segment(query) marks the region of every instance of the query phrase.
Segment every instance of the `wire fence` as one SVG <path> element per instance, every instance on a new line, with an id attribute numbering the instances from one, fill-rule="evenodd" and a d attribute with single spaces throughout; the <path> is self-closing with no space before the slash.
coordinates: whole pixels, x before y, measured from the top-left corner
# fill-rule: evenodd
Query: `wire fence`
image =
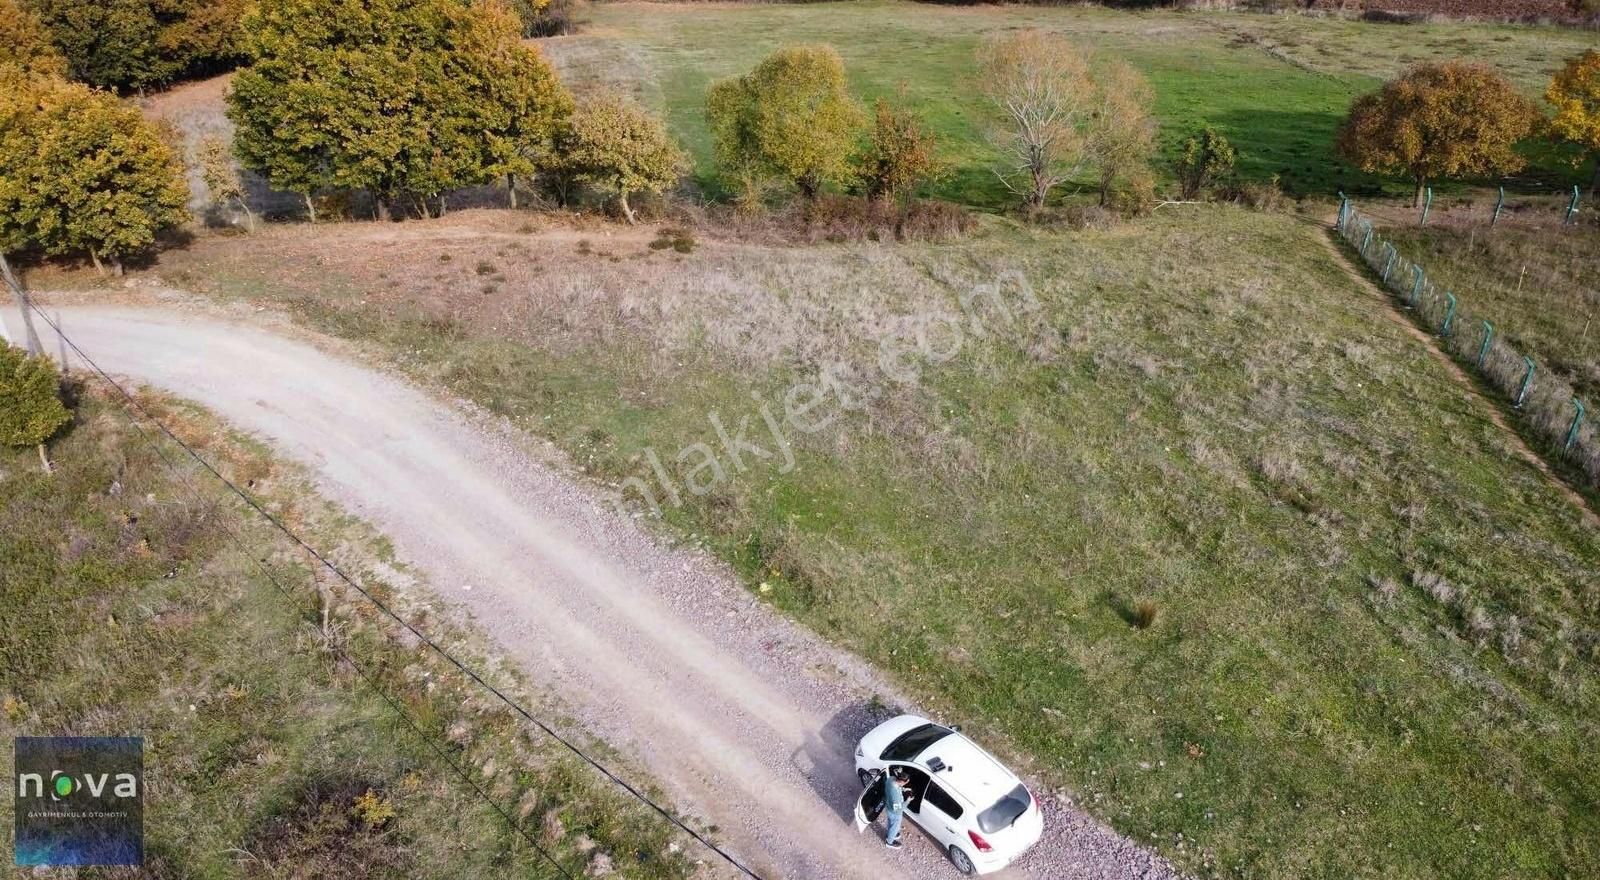
<path id="1" fill-rule="evenodd" d="M 1425 267 L 1411 259 L 1378 232 L 1376 222 L 1344 198 L 1335 228 L 1379 277 L 1381 286 L 1409 309 L 1420 326 L 1439 337 L 1443 348 L 1463 363 L 1475 369 L 1485 382 L 1500 392 L 1548 454 L 1571 465 L 1587 489 L 1600 489 L 1600 433 L 1570 384 L 1507 342 L 1489 316 L 1473 311 L 1468 293 L 1441 289 L 1428 278 Z"/>

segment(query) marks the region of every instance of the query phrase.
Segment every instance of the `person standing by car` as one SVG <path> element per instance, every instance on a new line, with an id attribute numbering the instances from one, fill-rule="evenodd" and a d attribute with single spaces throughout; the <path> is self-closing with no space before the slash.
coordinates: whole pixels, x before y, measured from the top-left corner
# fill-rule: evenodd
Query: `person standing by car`
<path id="1" fill-rule="evenodd" d="M 900 832 L 905 804 L 905 791 L 909 786 L 909 780 L 905 769 L 897 766 L 892 768 L 883 780 L 888 825 L 885 840 L 886 847 L 897 849 L 901 847 Z"/>

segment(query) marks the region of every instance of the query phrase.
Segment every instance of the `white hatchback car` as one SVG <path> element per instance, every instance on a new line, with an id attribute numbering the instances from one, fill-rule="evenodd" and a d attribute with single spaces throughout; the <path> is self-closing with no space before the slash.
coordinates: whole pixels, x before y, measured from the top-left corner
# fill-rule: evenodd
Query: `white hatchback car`
<path id="1" fill-rule="evenodd" d="M 856 751 L 856 771 L 865 788 L 854 812 L 858 830 L 863 830 L 882 813 L 884 797 L 882 777 L 893 766 L 904 767 L 911 781 L 904 815 L 930 835 L 947 854 L 954 866 L 963 874 L 984 874 L 1006 867 L 1041 837 L 1043 824 L 1040 808 L 1024 784 L 995 758 L 958 732 L 913 715 L 901 715 L 877 726 L 863 737 Z"/>

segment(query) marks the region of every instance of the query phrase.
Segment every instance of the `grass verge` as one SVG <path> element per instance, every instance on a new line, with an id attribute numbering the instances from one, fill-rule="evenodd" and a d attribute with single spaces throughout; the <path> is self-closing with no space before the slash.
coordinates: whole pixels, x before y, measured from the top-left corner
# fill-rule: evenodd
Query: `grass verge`
<path id="1" fill-rule="evenodd" d="M 671 879 L 690 872 L 659 825 L 597 783 L 589 769 L 528 735 L 503 709 L 461 686 L 442 663 L 397 639 L 359 598 L 322 579 L 242 515 L 217 484 L 165 442 L 160 451 L 128 423 L 116 404 L 92 388 L 82 397 L 71 433 L 52 444 L 58 472 L 43 475 L 31 451 L 0 457 L 0 711 L 0 742 L 22 735 L 137 735 L 145 737 L 145 866 L 140 876 L 191 878 L 561 876 L 430 751 L 334 649 L 344 651 L 576 875 L 608 864 L 625 876 Z M 339 561 L 469 656 L 474 637 L 414 593 L 397 591 L 383 580 L 404 577 L 385 561 L 382 542 L 308 495 L 259 446 L 227 433 L 205 414 L 161 397 L 144 402 L 286 521 L 340 541 Z M 258 559 L 295 594 L 287 600 L 251 562 Z M 0 840 L 13 834 L 9 814 L 0 821 Z M 125 876 L 91 867 L 78 876 Z"/>

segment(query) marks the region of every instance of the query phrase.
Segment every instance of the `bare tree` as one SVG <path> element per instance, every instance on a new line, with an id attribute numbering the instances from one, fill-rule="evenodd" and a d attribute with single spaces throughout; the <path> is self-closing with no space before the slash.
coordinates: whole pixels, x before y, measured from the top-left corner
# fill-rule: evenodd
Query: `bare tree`
<path id="1" fill-rule="evenodd" d="M 1095 109 L 1096 90 L 1083 53 L 1067 38 L 1039 30 L 1027 30 L 987 40 L 977 52 L 981 90 L 997 110 L 999 120 L 990 133 L 990 141 L 1003 158 L 995 173 L 1010 191 L 1022 197 L 1031 209 L 1043 206 L 1051 190 L 1079 174 L 1088 158 L 1089 130 Z"/>

